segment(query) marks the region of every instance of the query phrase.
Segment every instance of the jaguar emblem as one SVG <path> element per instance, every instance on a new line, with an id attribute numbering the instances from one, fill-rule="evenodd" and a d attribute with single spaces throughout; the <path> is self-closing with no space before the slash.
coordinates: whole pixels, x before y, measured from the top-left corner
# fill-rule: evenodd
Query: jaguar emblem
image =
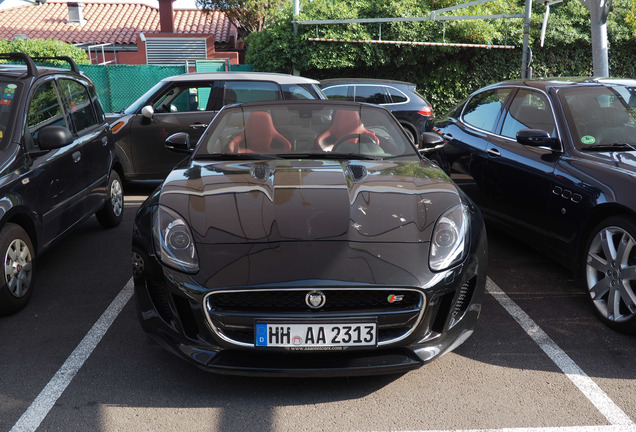
<path id="1" fill-rule="evenodd" d="M 305 301 L 308 307 L 312 309 L 319 309 L 323 307 L 326 302 L 326 297 L 324 293 L 320 291 L 311 291 L 305 296 Z"/>

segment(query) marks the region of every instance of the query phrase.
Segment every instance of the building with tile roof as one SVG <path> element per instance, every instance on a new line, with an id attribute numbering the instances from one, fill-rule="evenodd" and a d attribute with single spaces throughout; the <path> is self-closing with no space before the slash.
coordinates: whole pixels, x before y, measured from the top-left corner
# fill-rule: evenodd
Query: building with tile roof
<path id="1" fill-rule="evenodd" d="M 80 1 L 49 0 L 42 4 L 24 1 L 21 6 L 0 9 L 0 38 L 12 40 L 17 37 L 26 37 L 32 39 L 54 39 L 86 47 L 108 44 L 105 50 L 107 58 L 101 60 L 126 64 L 141 64 L 162 62 L 168 64 L 183 63 L 181 57 L 190 55 L 194 58 L 230 58 L 232 63 L 238 63 L 238 53 L 236 49 L 237 29 L 221 11 L 205 15 L 201 10 L 173 10 L 172 0 L 158 0 L 158 7 L 138 2 L 101 1 L 92 0 Z"/>

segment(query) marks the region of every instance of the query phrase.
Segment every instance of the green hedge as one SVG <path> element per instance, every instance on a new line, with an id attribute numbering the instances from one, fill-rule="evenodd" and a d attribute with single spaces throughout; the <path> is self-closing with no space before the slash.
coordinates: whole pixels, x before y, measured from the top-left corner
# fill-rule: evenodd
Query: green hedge
<path id="1" fill-rule="evenodd" d="M 26 53 L 34 57 L 63 56 L 71 57 L 77 64 L 89 64 L 90 62 L 85 51 L 70 44 L 55 40 L 33 39 L 17 39 L 14 41 L 4 40 L 0 40 L 0 53 L 21 52 Z"/>

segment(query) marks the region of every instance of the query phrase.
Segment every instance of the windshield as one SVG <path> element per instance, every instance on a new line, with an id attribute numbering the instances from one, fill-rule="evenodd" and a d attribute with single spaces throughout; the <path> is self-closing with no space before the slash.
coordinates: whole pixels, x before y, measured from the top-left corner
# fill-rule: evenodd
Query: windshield
<path id="1" fill-rule="evenodd" d="M 618 150 L 622 148 L 629 149 L 636 145 L 636 87 L 620 86 L 583 86 L 574 88 L 562 89 L 559 93 L 559 98 L 564 107 L 574 143 L 578 150 L 588 150 L 605 146 L 615 146 Z"/>
<path id="2" fill-rule="evenodd" d="M 19 88 L 17 83 L 4 81 L 0 81 L 0 145 L 3 149 L 11 138 L 9 134 L 11 125 L 14 124 L 14 117 L 17 111 L 15 107 L 17 102 L 19 99 L 18 94 Z"/>
<path id="3" fill-rule="evenodd" d="M 249 106 L 238 106 L 224 109 L 218 115 L 214 123 L 202 138 L 194 157 L 197 158 L 225 156 L 230 157 L 259 155 L 267 157 L 281 157 L 300 158 L 305 157 L 354 158 L 358 156 L 370 158 L 383 158 L 410 155 L 415 155 L 416 151 L 405 136 L 400 126 L 389 111 L 382 108 L 353 103 L 337 105 L 315 102 L 295 103 L 261 104 Z"/>

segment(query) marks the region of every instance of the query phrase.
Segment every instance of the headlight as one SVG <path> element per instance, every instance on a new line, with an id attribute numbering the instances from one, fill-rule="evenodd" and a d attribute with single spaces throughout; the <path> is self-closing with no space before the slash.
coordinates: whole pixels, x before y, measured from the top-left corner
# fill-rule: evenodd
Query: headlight
<path id="1" fill-rule="evenodd" d="M 198 257 L 191 232 L 189 227 L 182 217 L 175 212 L 163 206 L 159 206 L 156 212 L 155 221 L 153 229 L 153 237 L 155 250 L 163 264 L 181 271 L 189 273 L 196 273 L 199 269 Z"/>
<path id="2" fill-rule="evenodd" d="M 430 268 L 434 271 L 439 271 L 444 270 L 459 262 L 464 258 L 468 245 L 468 238 L 469 214 L 467 209 L 462 203 L 445 212 L 437 221 L 434 228 L 432 237 L 429 260 Z"/>

